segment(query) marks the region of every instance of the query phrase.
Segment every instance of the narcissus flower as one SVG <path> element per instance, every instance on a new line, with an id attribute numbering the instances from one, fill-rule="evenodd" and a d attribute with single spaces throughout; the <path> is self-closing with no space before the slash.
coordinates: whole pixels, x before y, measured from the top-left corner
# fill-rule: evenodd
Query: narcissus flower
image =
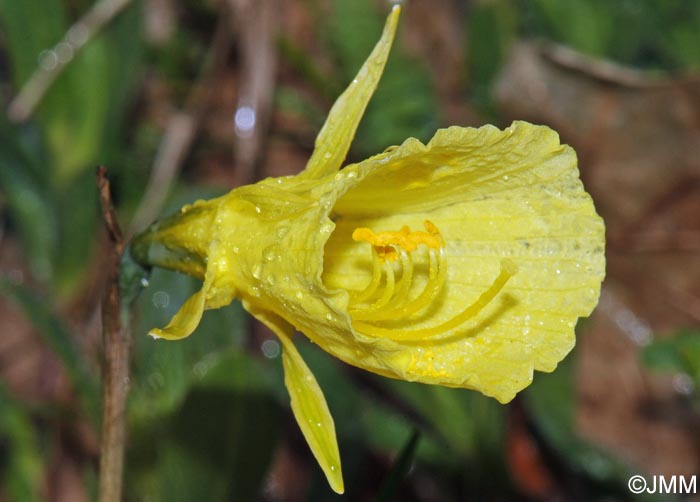
<path id="1" fill-rule="evenodd" d="M 427 145 L 412 138 L 362 162 L 341 168 L 362 114 L 381 76 L 400 14 L 397 6 L 389 16 L 381 39 L 355 79 L 333 106 L 305 170 L 297 176 L 268 179 L 209 201 L 200 201 L 157 223 L 133 241 L 132 253 L 141 263 L 175 269 L 202 279 L 202 289 L 187 300 L 166 328 L 151 330 L 154 337 L 176 340 L 192 334 L 205 310 L 225 306 L 237 297 L 251 314 L 271 328 L 281 340 L 286 383 L 296 419 L 335 492 L 344 491 L 334 424 L 321 389 L 293 344 L 292 335 L 298 330 L 330 354 L 350 364 L 387 377 L 476 390 L 506 403 L 531 382 L 534 370 L 551 372 L 573 346 L 576 319 L 589 314 L 596 304 L 604 271 L 604 226 L 580 180 L 575 153 L 549 128 L 517 121 L 503 131 L 491 126 L 472 128 L 452 127 L 438 131 Z"/>

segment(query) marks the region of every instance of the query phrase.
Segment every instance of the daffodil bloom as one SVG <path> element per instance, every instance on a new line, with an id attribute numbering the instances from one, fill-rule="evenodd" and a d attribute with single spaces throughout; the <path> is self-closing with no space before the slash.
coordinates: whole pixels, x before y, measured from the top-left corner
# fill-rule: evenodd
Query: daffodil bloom
<path id="1" fill-rule="evenodd" d="M 134 240 L 131 253 L 142 263 L 170 268 L 202 279 L 202 289 L 186 301 L 167 327 L 150 331 L 153 337 L 178 340 L 193 333 L 205 309 L 221 308 L 237 298 L 252 315 L 271 328 L 281 340 L 285 378 L 294 414 L 307 441 L 335 492 L 343 492 L 341 468 L 333 421 L 320 387 L 295 348 L 291 336 L 298 330 L 324 350 L 349 364 L 385 376 L 410 381 L 473 389 L 506 403 L 531 382 L 534 370 L 550 372 L 575 344 L 574 329 L 578 318 L 589 314 L 597 302 L 604 273 L 604 226 L 579 178 L 575 153 L 549 128 L 517 121 L 503 131 L 494 127 L 441 129 L 426 145 L 412 138 L 364 161 L 341 168 L 359 121 L 384 69 L 400 11 L 396 6 L 387 19 L 382 37 L 352 83 L 333 106 L 305 170 L 296 176 L 267 179 L 253 185 L 240 187 L 217 199 L 197 202 L 153 226 Z"/>

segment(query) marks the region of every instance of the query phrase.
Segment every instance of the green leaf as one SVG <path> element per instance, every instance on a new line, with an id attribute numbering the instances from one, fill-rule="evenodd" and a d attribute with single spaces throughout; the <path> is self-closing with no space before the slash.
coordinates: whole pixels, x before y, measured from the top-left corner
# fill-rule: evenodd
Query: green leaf
<path id="1" fill-rule="evenodd" d="M 30 417 L 21 404 L 10 397 L 0 385 L 0 443 L 3 447 L 0 457 L 0 485 L 7 500 L 26 501 L 40 500 L 44 462 L 39 439 L 35 431 Z"/>
<path id="2" fill-rule="evenodd" d="M 662 372 L 673 372 L 686 373 L 695 381 L 696 385 L 700 385 L 700 331 L 692 330 L 683 330 L 671 337 L 657 340 L 645 347 L 641 355 L 642 361 L 650 368 Z"/>
<path id="3" fill-rule="evenodd" d="M 231 350 L 202 362 L 203 366 L 196 370 L 195 382 L 182 403 L 169 414 L 134 428 L 132 435 L 134 447 L 129 452 L 129 488 L 135 498 L 157 501 L 224 500 L 257 500 L 262 492 L 262 485 L 270 464 L 280 431 L 282 411 L 273 398 L 270 383 L 264 367 L 241 350 Z"/>
<path id="4" fill-rule="evenodd" d="M 99 207 L 94 173 L 93 169 L 80 173 L 68 182 L 59 190 L 60 194 L 57 198 L 58 220 L 58 238 L 55 265 L 56 269 L 54 283 L 59 294 L 69 296 L 77 290 L 85 278 L 88 271 L 86 264 L 89 260 L 96 244 L 95 234 L 97 230 Z"/>
<path id="5" fill-rule="evenodd" d="M 12 76 L 15 87 L 19 88 L 37 68 L 40 53 L 54 45 L 67 28 L 66 12 L 61 1 L 57 0 L 0 0 L 0 19 L 13 70 Z"/>
<path id="6" fill-rule="evenodd" d="M 383 484 L 377 497 L 377 501 L 384 502 L 390 502 L 396 499 L 397 493 L 401 483 L 408 473 L 413 462 L 420 437 L 420 433 L 416 430 L 414 430 L 395 462 Z"/>
<path id="7" fill-rule="evenodd" d="M 137 73 L 134 68 L 140 56 L 140 37 L 133 35 L 139 32 L 140 17 L 136 6 L 131 6 L 75 54 L 50 88 L 39 105 L 35 117 L 41 125 L 51 153 L 51 162 L 46 171 L 55 186 L 60 188 L 105 158 L 106 140 L 109 132 L 112 140 L 116 139 L 114 124 L 124 116 L 125 100 L 130 95 Z M 69 27 L 69 20 L 61 2 L 53 0 L 0 0 L 0 21 L 6 30 L 12 70 L 16 93 L 39 68 L 42 51 L 50 50 L 61 41 Z M 128 26 L 118 26 L 125 20 Z"/>
<path id="8" fill-rule="evenodd" d="M 206 311 L 196 332 L 188 338 L 180 341 L 155 340 L 147 335 L 151 328 L 166 324 L 180 306 L 198 287 L 198 282 L 189 276 L 161 269 L 154 269 L 148 280 L 148 286 L 138 296 L 134 305 L 135 319 L 132 332 L 133 356 L 132 387 L 130 409 L 130 418 L 136 426 L 169 414 L 180 404 L 202 371 L 210 366 L 216 359 L 218 353 L 243 344 L 245 329 L 245 316 L 238 302 L 226 308 Z"/>
<path id="9" fill-rule="evenodd" d="M 488 107 L 491 105 L 491 86 L 501 67 L 506 57 L 511 44 L 517 35 L 517 10 L 510 0 L 497 0 L 486 2 L 475 2 L 468 14 L 467 21 L 467 44 L 469 75 L 469 81 L 475 101 Z"/>
<path id="10" fill-rule="evenodd" d="M 24 130 L 9 125 L 0 118 L 0 189 L 5 199 L 14 225 L 20 237 L 33 274 L 40 282 L 49 282 L 53 276 L 58 237 L 55 205 L 52 200 L 52 195 L 38 173 L 41 173 L 41 160 L 37 152 L 41 148 L 24 141 Z"/>
<path id="11" fill-rule="evenodd" d="M 418 455 L 436 465 L 440 477 L 449 477 L 454 472 L 464 493 L 475 494 L 497 494 L 506 498 L 510 493 L 511 487 L 502 456 L 505 432 L 505 408 L 494 400 L 468 390 L 389 380 L 383 382 L 391 395 L 396 396 L 416 411 L 429 428 L 423 429 L 425 441 L 433 438 L 441 450 L 436 459 L 432 450 L 418 451 Z M 463 465 L 470 466 L 465 472 Z"/>
<path id="12" fill-rule="evenodd" d="M 72 334 L 60 318 L 52 312 L 45 299 L 38 296 L 25 287 L 3 278 L 0 278 L 0 293 L 15 302 L 24 312 L 27 318 L 32 324 L 47 345 L 60 359 L 74 388 L 94 423 L 99 423 L 100 409 L 100 394 L 98 380 L 88 369 L 78 348 Z"/>

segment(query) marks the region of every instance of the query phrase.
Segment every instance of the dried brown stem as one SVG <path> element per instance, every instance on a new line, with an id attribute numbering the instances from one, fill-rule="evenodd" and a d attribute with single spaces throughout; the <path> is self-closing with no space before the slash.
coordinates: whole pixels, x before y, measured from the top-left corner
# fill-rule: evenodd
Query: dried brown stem
<path id="1" fill-rule="evenodd" d="M 127 326 L 123 325 L 121 317 L 121 305 L 118 282 L 119 263 L 124 247 L 121 231 L 117 221 L 111 199 L 109 182 L 106 176 L 107 168 L 100 166 L 97 171 L 97 182 L 103 217 L 110 241 L 109 258 L 109 271 L 102 304 L 102 314 L 104 353 L 103 380 L 103 407 L 99 485 L 99 502 L 117 502 L 121 501 L 125 440 L 125 413 L 128 390 L 130 338 Z"/>

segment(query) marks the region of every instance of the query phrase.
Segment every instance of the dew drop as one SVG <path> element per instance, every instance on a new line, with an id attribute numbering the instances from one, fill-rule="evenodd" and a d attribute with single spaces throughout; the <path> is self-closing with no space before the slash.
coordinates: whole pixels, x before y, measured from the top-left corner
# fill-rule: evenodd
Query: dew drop
<path id="1" fill-rule="evenodd" d="M 277 257 L 276 251 L 275 247 L 271 246 L 264 250 L 263 255 L 264 260 L 268 262 L 274 261 Z"/>
<path id="2" fill-rule="evenodd" d="M 257 264 L 253 267 L 252 274 L 254 278 L 259 280 L 262 276 L 262 266 L 259 264 Z"/>
<path id="3" fill-rule="evenodd" d="M 285 236 L 286 236 L 289 231 L 289 227 L 287 226 L 281 226 L 277 228 L 276 234 L 279 239 L 281 239 Z"/>

